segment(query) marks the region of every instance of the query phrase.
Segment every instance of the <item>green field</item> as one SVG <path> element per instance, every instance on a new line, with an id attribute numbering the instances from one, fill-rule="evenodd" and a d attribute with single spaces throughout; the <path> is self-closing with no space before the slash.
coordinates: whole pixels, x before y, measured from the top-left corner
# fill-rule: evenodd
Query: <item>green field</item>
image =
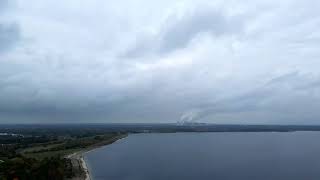
<path id="1" fill-rule="evenodd" d="M 41 180 L 50 179 L 66 179 L 71 178 L 76 175 L 72 165 L 71 160 L 65 157 L 76 152 L 83 152 L 100 146 L 109 144 L 120 138 L 125 136 L 125 134 L 114 133 L 96 134 L 92 133 L 88 135 L 68 136 L 50 137 L 46 138 L 37 136 L 33 138 L 10 139 L 13 143 L 9 143 L 1 146 L 0 157 L 0 180 L 23 179 Z M 38 137 L 42 140 L 37 139 Z"/>

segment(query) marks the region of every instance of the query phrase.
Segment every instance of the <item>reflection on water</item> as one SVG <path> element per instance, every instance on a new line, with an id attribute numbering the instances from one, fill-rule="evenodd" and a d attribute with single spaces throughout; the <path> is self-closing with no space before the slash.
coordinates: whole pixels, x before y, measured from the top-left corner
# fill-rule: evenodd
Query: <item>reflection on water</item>
<path id="1" fill-rule="evenodd" d="M 183 133 L 161 134 L 134 134 L 111 145 L 98 149 L 87 154 L 86 158 L 91 170 L 91 174 L 95 180 L 105 179 L 112 180 L 215 180 L 287 180 L 307 180 L 320 179 L 320 133 L 316 132 L 271 133 L 259 132 L 261 133 Z"/>

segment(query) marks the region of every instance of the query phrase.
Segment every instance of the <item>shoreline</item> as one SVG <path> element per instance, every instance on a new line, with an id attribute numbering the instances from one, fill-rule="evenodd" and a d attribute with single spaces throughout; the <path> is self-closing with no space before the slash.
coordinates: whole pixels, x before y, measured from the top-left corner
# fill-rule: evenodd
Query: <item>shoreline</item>
<path id="1" fill-rule="evenodd" d="M 85 180 L 92 180 L 91 176 L 90 175 L 90 171 L 89 170 L 86 162 L 83 155 L 80 157 L 81 165 L 81 167 L 85 174 Z"/>
<path id="2" fill-rule="evenodd" d="M 73 180 L 93 180 L 90 174 L 90 172 L 86 161 L 84 157 L 85 154 L 97 149 L 114 143 L 119 140 L 124 138 L 127 137 L 127 134 L 123 134 L 125 135 L 120 135 L 103 142 L 96 144 L 92 146 L 73 153 L 66 156 L 65 157 L 65 158 L 70 159 L 72 167 L 73 170 L 78 171 L 73 178 L 70 179 Z"/>

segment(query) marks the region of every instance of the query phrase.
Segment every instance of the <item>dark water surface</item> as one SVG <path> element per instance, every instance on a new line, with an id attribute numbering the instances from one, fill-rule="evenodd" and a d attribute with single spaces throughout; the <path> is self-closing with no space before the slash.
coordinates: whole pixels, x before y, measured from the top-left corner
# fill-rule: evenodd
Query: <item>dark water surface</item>
<path id="1" fill-rule="evenodd" d="M 134 134 L 111 145 L 100 148 L 91 152 L 86 155 L 86 160 L 90 168 L 91 175 L 94 180 L 206 180 L 320 180 L 320 132 L 263 133 L 259 133 L 183 133 L 161 134 Z"/>

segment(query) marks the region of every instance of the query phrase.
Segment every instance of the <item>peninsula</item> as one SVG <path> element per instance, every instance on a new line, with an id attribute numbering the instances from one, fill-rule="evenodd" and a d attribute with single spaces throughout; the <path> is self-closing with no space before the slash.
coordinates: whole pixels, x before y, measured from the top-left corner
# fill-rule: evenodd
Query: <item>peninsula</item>
<path id="1" fill-rule="evenodd" d="M 107 145 L 127 136 L 129 133 L 166 133 L 189 132 L 279 132 L 302 131 L 320 131 L 320 126 L 304 125 L 225 125 L 196 123 L 188 124 L 176 124 L 171 124 L 61 124 L 43 125 L 39 124 L 27 125 L 0 125 L 0 179 L 17 179 L 34 180 L 51 179 L 58 180 L 62 179 L 73 180 L 85 180 L 90 179 L 89 171 L 84 159 L 84 153 L 99 147 Z"/>

